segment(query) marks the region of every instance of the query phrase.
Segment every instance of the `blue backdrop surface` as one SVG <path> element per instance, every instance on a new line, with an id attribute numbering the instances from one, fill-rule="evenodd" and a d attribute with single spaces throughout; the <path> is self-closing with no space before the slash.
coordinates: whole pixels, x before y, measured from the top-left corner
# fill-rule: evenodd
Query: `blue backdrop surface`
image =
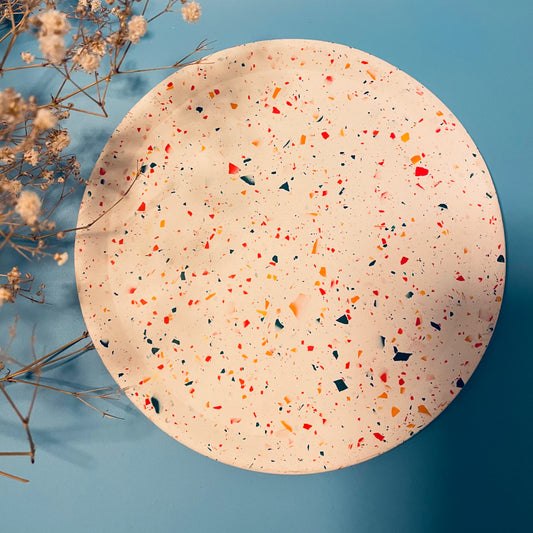
<path id="1" fill-rule="evenodd" d="M 109 408 L 125 420 L 107 420 L 72 399 L 50 393 L 39 394 L 33 417 L 33 430 L 38 452 L 35 466 L 22 459 L 3 459 L 0 468 L 31 479 L 26 485 L 0 478 L 0 530 L 8 533 L 73 531 L 216 533 L 273 532 L 394 532 L 398 533 L 483 532 L 512 532 L 530 529 L 532 520 L 531 395 L 532 356 L 530 316 L 533 297 L 533 242 L 530 222 L 533 187 L 531 165 L 532 19 L 532 0 L 462 0 L 286 1 L 202 0 L 203 16 L 197 24 L 187 26 L 176 13 L 158 19 L 130 56 L 130 68 L 170 64 L 185 55 L 203 38 L 214 41 L 210 49 L 217 51 L 247 42 L 279 38 L 304 38 L 335 42 L 364 50 L 404 70 L 438 96 L 463 124 L 486 160 L 498 193 L 505 225 L 507 252 L 507 283 L 497 329 L 480 365 L 457 399 L 421 433 L 395 449 L 368 462 L 338 471 L 305 476 L 278 476 L 245 471 L 217 463 L 182 446 L 154 426 L 125 399 Z M 18 334 L 12 352 L 27 350 L 34 325 L 37 354 L 59 346 L 85 329 L 77 298 L 73 262 L 67 263 L 59 280 L 54 262 L 44 260 L 32 266 L 32 273 L 47 284 L 47 303 L 44 307 L 22 303 L 0 309 L 2 341 L 13 316 L 19 314 Z M 153 72 L 116 80 L 107 99 L 108 119 L 85 117 L 71 121 L 72 149 L 79 156 L 87 177 L 110 134 L 133 104 L 168 73 Z M 84 388 L 114 384 L 94 351 L 60 370 L 60 379 Z M 0 411 L 1 450 L 24 446 L 24 434 Z M 58 214 L 59 223 L 74 226 L 80 202 L 79 196 Z M 0 271 L 4 271 L 14 259 L 7 251 L 0 254 Z M 73 242 L 66 240 L 68 251 L 73 257 Z"/>

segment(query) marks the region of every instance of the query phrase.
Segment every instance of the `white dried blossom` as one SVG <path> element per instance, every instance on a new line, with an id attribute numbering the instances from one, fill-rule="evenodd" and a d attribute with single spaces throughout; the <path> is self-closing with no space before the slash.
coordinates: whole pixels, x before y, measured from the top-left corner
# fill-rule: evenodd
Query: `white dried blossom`
<path id="1" fill-rule="evenodd" d="M 35 166 L 38 164 L 39 160 L 39 152 L 35 149 L 25 151 L 23 156 L 25 161 L 30 164 L 30 165 Z"/>
<path id="2" fill-rule="evenodd" d="M 39 38 L 39 47 L 45 59 L 54 63 L 61 63 L 65 57 L 66 49 L 64 38 L 60 35 L 50 34 Z"/>
<path id="3" fill-rule="evenodd" d="M 26 103 L 19 93 L 15 92 L 14 88 L 8 88 L 0 92 L 0 123 L 9 123 L 11 124 L 21 122 L 24 117 L 24 113 L 27 109 L 27 105 Z"/>
<path id="4" fill-rule="evenodd" d="M 9 147 L 5 146 L 0 148 L 0 161 L 4 162 L 5 163 L 10 163 L 14 161 L 15 159 L 15 150 Z"/>
<path id="5" fill-rule="evenodd" d="M 28 64 L 32 63 L 34 60 L 35 59 L 34 55 L 27 51 L 21 53 L 21 57 L 24 62 Z"/>
<path id="6" fill-rule="evenodd" d="M 84 49 L 79 49 L 73 57 L 72 62 L 76 65 L 80 66 L 84 71 L 90 74 L 96 71 L 100 65 L 101 57 L 97 55 L 91 53 Z"/>
<path id="7" fill-rule="evenodd" d="M 41 208 L 41 201 L 38 195 L 34 191 L 24 190 L 20 193 L 15 209 L 16 213 L 23 219 L 26 224 L 34 225 L 37 222 L 39 213 Z"/>
<path id="8" fill-rule="evenodd" d="M 201 7 L 196 1 L 191 1 L 184 4 L 181 9 L 181 12 L 184 20 L 189 23 L 195 23 L 199 21 L 202 12 Z"/>
<path id="9" fill-rule="evenodd" d="M 38 128 L 42 130 L 50 129 L 55 126 L 57 122 L 57 118 L 48 108 L 42 108 L 37 111 L 33 124 Z"/>
<path id="10" fill-rule="evenodd" d="M 137 44 L 140 38 L 146 34 L 147 28 L 147 23 L 143 16 L 139 15 L 134 15 L 128 23 L 128 38 L 132 43 Z"/>
<path id="11" fill-rule="evenodd" d="M 66 13 L 56 10 L 49 10 L 40 14 L 38 18 L 41 24 L 41 27 L 39 35 L 40 38 L 52 34 L 64 37 L 69 32 L 70 28 Z"/>
<path id="12" fill-rule="evenodd" d="M 0 308 L 4 303 L 8 302 L 12 302 L 13 300 L 12 292 L 6 288 L 4 287 L 0 287 Z"/>
<path id="13" fill-rule="evenodd" d="M 18 194 L 22 188 L 22 184 L 20 181 L 12 179 L 4 178 L 0 179 L 0 192 L 8 193 L 13 194 Z"/>
<path id="14" fill-rule="evenodd" d="M 66 252 L 62 253 L 56 253 L 54 256 L 54 260 L 57 262 L 58 266 L 62 266 L 63 265 L 67 262 L 68 258 L 68 253 Z"/>
<path id="15" fill-rule="evenodd" d="M 61 231 L 56 234 L 57 239 L 61 240 L 62 239 L 65 237 L 65 232 L 63 231 Z"/>
<path id="16" fill-rule="evenodd" d="M 53 132 L 48 136 L 48 140 L 46 141 L 46 145 L 50 152 L 54 153 L 58 153 L 64 150 L 70 143 L 70 137 L 67 130 L 53 130 Z"/>
<path id="17" fill-rule="evenodd" d="M 16 266 L 14 266 L 11 271 L 7 274 L 8 282 L 8 283 L 12 285 L 15 290 L 19 288 L 19 284 L 21 280 L 21 276 L 20 272 Z"/>
<path id="18" fill-rule="evenodd" d="M 107 46 L 105 41 L 103 40 L 95 40 L 97 41 L 92 41 L 89 46 L 91 52 L 101 57 L 102 57 L 106 54 L 107 50 Z"/>
<path id="19" fill-rule="evenodd" d="M 98 12 L 101 8 L 101 1 L 99 0 L 92 0 L 91 3 L 91 11 L 96 12 Z"/>

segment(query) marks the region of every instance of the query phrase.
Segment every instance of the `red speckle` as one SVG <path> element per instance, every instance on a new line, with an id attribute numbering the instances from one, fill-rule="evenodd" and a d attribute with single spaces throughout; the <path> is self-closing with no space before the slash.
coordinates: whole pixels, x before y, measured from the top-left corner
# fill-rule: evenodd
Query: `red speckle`
<path id="1" fill-rule="evenodd" d="M 170 144 L 167 144 L 165 148 L 165 152 L 168 153 L 170 153 L 172 148 Z"/>
<path id="2" fill-rule="evenodd" d="M 400 263 L 402 264 L 400 265 L 404 265 L 409 259 L 408 258 L 404 256 L 403 258 L 402 256 Z"/>
<path id="3" fill-rule="evenodd" d="M 465 278 L 461 275 L 460 275 L 455 279 L 458 281 L 465 281 Z"/>
<path id="4" fill-rule="evenodd" d="M 327 82 L 332 82 L 333 80 L 332 76 L 327 76 L 326 79 Z"/>
<path id="5" fill-rule="evenodd" d="M 164 322 L 165 324 L 169 324 L 170 319 L 168 318 L 170 317 L 166 316 L 164 318 Z"/>
<path id="6" fill-rule="evenodd" d="M 220 405 L 216 406 L 214 406 L 213 409 L 217 409 L 217 410 L 222 408 L 222 406 Z"/>
<path id="7" fill-rule="evenodd" d="M 161 370 L 165 367 L 164 366 L 163 364 L 159 364 L 157 368 Z"/>
<path id="8" fill-rule="evenodd" d="M 426 169 L 422 167 L 416 167 L 415 172 L 415 176 L 424 176 L 428 175 L 429 171 Z"/>
<path id="9" fill-rule="evenodd" d="M 329 138 L 329 134 L 326 132 L 322 132 L 321 134 L 324 139 L 328 139 Z"/>
<path id="10" fill-rule="evenodd" d="M 250 324 L 250 321 L 247 319 L 246 319 L 243 324 L 245 328 L 246 327 Z"/>
<path id="11" fill-rule="evenodd" d="M 273 113 L 276 114 L 280 114 L 280 110 L 276 107 L 274 106 L 272 110 Z"/>
<path id="12" fill-rule="evenodd" d="M 376 432 L 376 433 L 373 434 L 375 438 L 379 440 L 379 441 L 383 441 L 384 440 L 384 436 L 381 434 Z"/>
<path id="13" fill-rule="evenodd" d="M 379 133 L 379 131 L 378 130 L 374 130 L 373 133 L 373 135 L 374 137 L 378 135 Z"/>
<path id="14" fill-rule="evenodd" d="M 142 202 L 138 208 L 137 210 L 140 211 L 144 211 L 146 210 L 146 206 L 145 202 Z"/>
<path id="15" fill-rule="evenodd" d="M 405 382 L 403 378 L 400 378 L 399 381 L 399 385 L 402 386 L 406 383 Z"/>
<path id="16" fill-rule="evenodd" d="M 309 351 L 313 351 L 314 350 L 314 346 L 307 346 L 307 350 Z"/>
<path id="17" fill-rule="evenodd" d="M 396 137 L 395 133 L 391 133 L 390 136 L 391 139 L 395 139 Z"/>
<path id="18" fill-rule="evenodd" d="M 219 95 L 220 94 L 220 90 L 218 89 L 214 89 L 214 91 L 215 95 Z"/>
<path id="19" fill-rule="evenodd" d="M 106 174 L 105 168 L 104 170 L 101 166 L 98 173 L 102 176 Z"/>
<path id="20" fill-rule="evenodd" d="M 136 288 L 130 288 L 129 293 L 132 294 L 136 291 Z"/>
<path id="21" fill-rule="evenodd" d="M 385 372 L 381 374 L 380 377 L 381 380 L 386 383 L 387 381 L 387 376 L 386 372 Z"/>
<path id="22" fill-rule="evenodd" d="M 229 174 L 236 174 L 241 170 L 237 166 L 231 163 L 229 163 Z"/>
<path id="23" fill-rule="evenodd" d="M 230 423 L 232 424 L 241 422 L 241 418 L 231 418 Z"/>
<path id="24" fill-rule="evenodd" d="M 205 361 L 208 362 L 210 361 L 212 357 L 210 356 L 206 356 Z"/>
<path id="25" fill-rule="evenodd" d="M 416 326 L 420 326 L 421 325 L 421 321 L 420 317 L 417 317 L 416 322 Z"/>
<path id="26" fill-rule="evenodd" d="M 303 426 L 304 429 L 308 430 L 313 426 L 310 424 L 304 423 Z"/>

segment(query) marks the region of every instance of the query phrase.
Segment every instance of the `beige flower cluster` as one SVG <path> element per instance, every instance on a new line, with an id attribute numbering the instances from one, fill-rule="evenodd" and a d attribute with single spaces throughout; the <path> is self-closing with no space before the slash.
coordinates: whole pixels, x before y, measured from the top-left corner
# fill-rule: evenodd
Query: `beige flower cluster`
<path id="1" fill-rule="evenodd" d="M 201 7 L 196 1 L 185 2 L 181 9 L 181 12 L 184 20 L 189 23 L 195 23 L 199 21 L 202 12 Z"/>
<path id="2" fill-rule="evenodd" d="M 60 11 L 54 9 L 45 11 L 38 16 L 34 22 L 40 29 L 38 35 L 39 43 L 39 47 L 45 58 L 52 63 L 61 63 L 65 57 L 66 52 L 65 37 L 68 33 L 70 29 L 70 23 L 68 22 L 66 14 Z"/>

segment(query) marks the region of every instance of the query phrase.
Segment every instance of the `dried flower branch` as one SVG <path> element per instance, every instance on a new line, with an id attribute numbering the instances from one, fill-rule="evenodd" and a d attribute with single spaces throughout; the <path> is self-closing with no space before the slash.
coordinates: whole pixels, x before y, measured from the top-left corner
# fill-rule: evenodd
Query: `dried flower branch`
<path id="1" fill-rule="evenodd" d="M 0 78 L 5 79 L 14 73 L 36 69 L 47 71 L 57 79 L 56 88 L 46 102 L 33 95 L 27 96 L 8 84 L 0 92 L 0 253 L 9 248 L 16 251 L 22 259 L 50 257 L 61 267 L 68 259 L 68 251 L 49 251 L 49 240 L 63 239 L 66 234 L 87 229 L 109 213 L 131 190 L 140 172 L 121 197 L 92 222 L 82 227 L 58 230 L 53 219 L 57 209 L 80 186 L 86 183 L 76 156 L 66 152 L 71 142 L 67 120 L 76 112 L 107 117 L 106 100 L 112 79 L 119 75 L 167 69 L 176 69 L 200 62 L 194 56 L 207 49 L 208 43 L 203 40 L 190 54 L 168 66 L 160 66 L 131 70 L 124 66 L 128 54 L 144 38 L 151 23 L 164 14 L 179 13 L 187 23 L 196 23 L 201 15 L 200 5 L 193 0 L 167 0 L 163 7 L 152 10 L 149 0 L 80 0 L 76 2 L 57 0 L 4 0 L 0 6 Z M 42 383 L 41 374 L 94 348 L 89 340 L 79 348 L 74 347 L 89 337 L 86 333 L 62 347 L 39 358 L 32 352 L 31 362 L 23 363 L 9 354 L 16 328 L 11 328 L 11 342 L 5 350 L 0 349 L 0 396 L 19 420 L 27 438 L 29 450 L 25 451 L 1 452 L 0 457 L 27 456 L 34 462 L 35 446 L 30 429 L 30 419 L 38 390 L 46 389 L 71 396 L 107 417 L 114 417 L 92 404 L 95 399 L 116 399 L 118 391 L 104 388 L 78 391 Z M 15 266 L 0 274 L 0 308 L 21 297 L 34 302 L 44 303 L 43 283 L 35 291 L 33 275 Z M 15 388 L 30 387 L 31 395 L 27 411 L 23 412 L 13 399 L 11 391 Z M 27 480 L 0 471 L 0 475 L 21 481 Z M 15 372 L 5 365 L 19 367 Z M 23 45 L 26 49 L 15 54 Z"/>

